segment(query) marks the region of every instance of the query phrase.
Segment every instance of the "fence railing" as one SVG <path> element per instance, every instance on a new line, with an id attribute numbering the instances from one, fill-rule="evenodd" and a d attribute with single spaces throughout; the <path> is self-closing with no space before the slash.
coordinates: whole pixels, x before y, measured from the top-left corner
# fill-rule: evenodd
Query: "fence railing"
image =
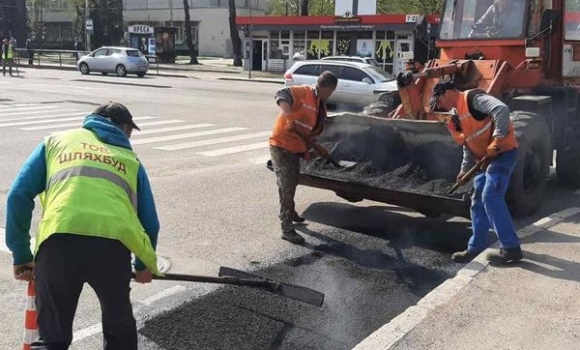
<path id="1" fill-rule="evenodd" d="M 44 65 L 48 66 L 69 67 L 71 66 L 76 67 L 78 61 L 81 57 L 90 53 L 89 51 L 75 50 L 62 50 L 40 49 L 34 49 L 30 51 L 22 48 L 16 49 L 15 62 L 19 65 L 25 65 L 29 63 L 30 57 L 28 56 L 32 56 L 32 64 L 41 66 Z M 150 67 L 154 63 L 156 67 L 157 75 L 159 72 L 159 61 L 157 55 L 146 55 L 146 57 L 150 63 Z"/>

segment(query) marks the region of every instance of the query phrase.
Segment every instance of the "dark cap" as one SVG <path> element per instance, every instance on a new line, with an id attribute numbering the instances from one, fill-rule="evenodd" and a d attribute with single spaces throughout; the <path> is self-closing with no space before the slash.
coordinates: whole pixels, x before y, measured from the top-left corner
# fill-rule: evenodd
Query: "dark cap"
<path id="1" fill-rule="evenodd" d="M 111 101 L 109 103 L 101 105 L 92 112 L 103 117 L 110 118 L 114 122 L 119 125 L 123 124 L 127 124 L 131 125 L 134 129 L 141 130 L 133 121 L 133 117 L 129 111 L 125 106 L 120 103 Z"/>
<path id="2" fill-rule="evenodd" d="M 433 88 L 433 89 L 430 101 L 430 110 L 432 111 L 435 109 L 438 98 L 442 95 L 448 90 L 453 89 L 455 89 L 455 86 L 452 80 L 440 80 Z"/>

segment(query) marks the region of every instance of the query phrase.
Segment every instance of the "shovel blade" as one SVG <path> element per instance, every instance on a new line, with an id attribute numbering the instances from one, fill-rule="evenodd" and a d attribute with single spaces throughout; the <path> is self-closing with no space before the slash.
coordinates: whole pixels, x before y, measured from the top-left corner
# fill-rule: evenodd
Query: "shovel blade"
<path id="1" fill-rule="evenodd" d="M 306 287 L 290 284 L 269 280 L 257 275 L 227 267 L 220 267 L 219 276 L 227 276 L 248 279 L 263 280 L 267 280 L 271 282 L 270 287 L 261 287 L 260 289 L 292 299 L 296 300 L 319 307 L 323 305 L 324 299 L 324 294 L 315 290 Z"/>

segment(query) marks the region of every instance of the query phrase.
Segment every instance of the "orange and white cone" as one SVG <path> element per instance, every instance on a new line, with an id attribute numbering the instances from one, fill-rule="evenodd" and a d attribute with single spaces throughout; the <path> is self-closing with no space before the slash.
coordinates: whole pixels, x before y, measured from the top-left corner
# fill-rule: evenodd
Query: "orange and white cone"
<path id="1" fill-rule="evenodd" d="M 39 333 L 38 331 L 37 316 L 35 300 L 36 295 L 35 290 L 35 286 L 34 281 L 29 281 L 28 285 L 24 327 L 23 344 L 23 350 L 31 350 L 31 344 L 37 340 Z"/>

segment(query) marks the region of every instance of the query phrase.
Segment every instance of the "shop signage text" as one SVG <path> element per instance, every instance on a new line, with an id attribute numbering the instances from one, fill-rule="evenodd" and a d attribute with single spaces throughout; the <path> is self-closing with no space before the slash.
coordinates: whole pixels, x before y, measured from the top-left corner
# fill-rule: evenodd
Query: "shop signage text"
<path id="1" fill-rule="evenodd" d="M 347 24 L 343 25 L 337 24 L 335 25 L 322 25 L 321 24 L 320 29 L 327 30 L 372 30 L 377 26 L 373 24 L 372 25 L 352 24 Z"/>
<path id="2" fill-rule="evenodd" d="M 144 34 L 153 34 L 154 32 L 154 28 L 150 26 L 144 25 L 140 25 L 136 24 L 138 25 L 132 25 L 128 27 L 128 31 L 129 33 Z"/>
<path id="3" fill-rule="evenodd" d="M 359 17 L 351 17 L 345 16 L 343 17 L 335 17 L 334 19 L 334 23 L 339 24 L 361 23 L 361 18 Z"/>

